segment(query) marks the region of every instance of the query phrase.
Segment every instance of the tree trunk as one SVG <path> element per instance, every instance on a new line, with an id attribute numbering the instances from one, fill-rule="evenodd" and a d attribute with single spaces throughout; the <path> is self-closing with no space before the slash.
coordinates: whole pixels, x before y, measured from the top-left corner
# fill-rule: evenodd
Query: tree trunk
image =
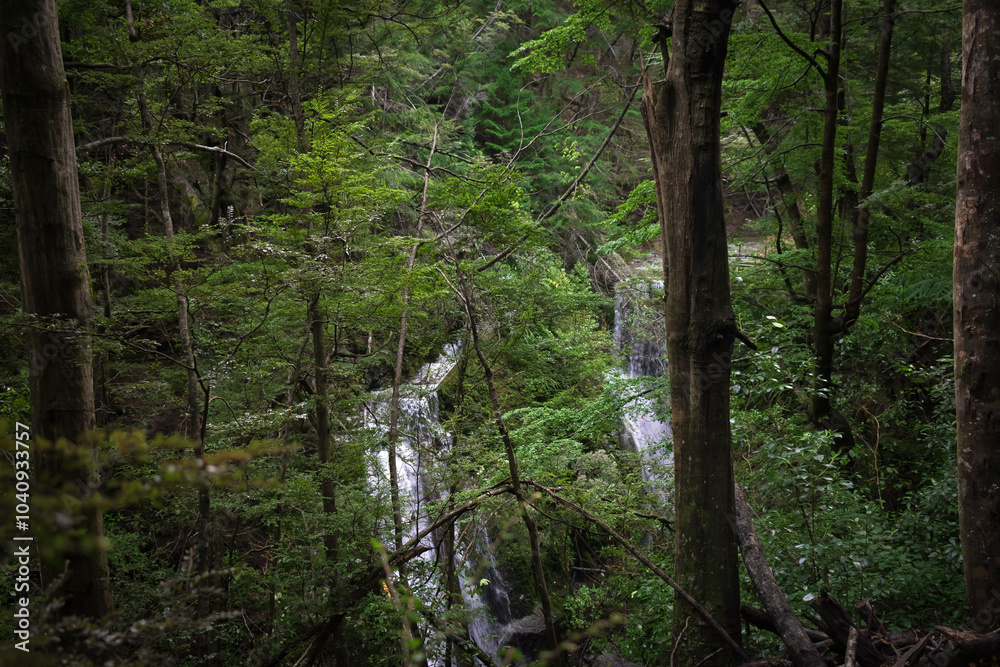
<path id="1" fill-rule="evenodd" d="M 813 336 L 816 355 L 815 383 L 810 406 L 810 417 L 817 424 L 829 428 L 831 415 L 830 386 L 832 371 L 834 336 L 832 325 L 832 253 L 834 166 L 836 147 L 836 137 L 839 113 L 838 100 L 842 0 L 833 0 L 831 15 L 831 40 L 827 58 L 828 65 L 824 77 L 824 92 L 826 97 L 817 212 L 817 284 Z"/>
<path id="2" fill-rule="evenodd" d="M 313 344 L 313 354 L 315 370 L 315 412 L 319 462 L 321 467 L 320 476 L 320 484 L 323 510 L 325 514 L 332 516 L 336 514 L 336 505 L 335 490 L 331 471 L 328 466 L 331 462 L 329 417 L 328 412 L 328 392 L 326 374 L 327 368 L 325 338 L 324 332 L 325 324 L 321 311 L 319 292 L 310 300 L 308 313 L 310 320 Z M 332 564 L 339 561 L 339 540 L 336 532 L 331 532 L 323 537 L 327 559 Z"/>
<path id="3" fill-rule="evenodd" d="M 30 405 L 34 438 L 51 440 L 66 438 L 80 444 L 87 464 L 96 462 L 96 451 L 84 437 L 95 425 L 92 359 L 90 329 L 93 313 L 86 257 L 68 85 L 65 80 L 55 0 L 3 0 L 0 4 L 0 81 L 8 141 L 19 250 L 23 312 L 53 321 L 57 330 L 50 332 L 35 330 L 28 334 Z M 59 594 L 66 600 L 61 614 L 100 618 L 113 611 L 101 511 L 86 505 L 76 525 L 85 532 L 84 540 L 74 540 L 42 563 L 43 585 L 49 585 L 69 567 Z M 86 466 L 83 471 L 69 471 L 57 452 L 33 448 L 39 491 L 61 489 L 70 476 L 76 477 L 78 497 L 90 497 L 100 485 L 95 466 Z M 79 499 L 63 496 L 63 511 L 72 515 Z"/>
<path id="4" fill-rule="evenodd" d="M 286 10 L 289 39 L 289 94 L 291 102 L 292 114 L 295 125 L 299 151 L 304 153 L 309 149 L 305 134 L 304 115 L 301 99 L 301 93 L 299 73 L 300 59 L 298 45 L 298 39 L 297 22 L 294 9 L 290 1 Z"/>
<path id="5" fill-rule="evenodd" d="M 962 93 L 957 184 L 956 231 L 954 254 L 954 337 L 960 532 L 966 583 L 976 631 L 986 632 L 1000 628 L 1000 616 L 993 598 L 1000 596 L 1000 199 L 996 198 L 1000 188 L 1000 6 L 992 0 L 966 0 L 964 4 Z"/>
<path id="6" fill-rule="evenodd" d="M 863 204 L 873 192 L 879 148 L 888 76 L 896 0 L 885 0 L 880 28 L 880 41 L 870 124 L 859 201 Z M 854 253 L 848 299 L 842 321 L 842 327 L 846 330 L 855 323 L 860 313 L 864 287 L 864 278 L 867 261 L 867 250 L 870 214 L 870 205 L 855 209 L 853 233 Z"/>
<path id="7" fill-rule="evenodd" d="M 774 172 L 774 180 L 787 213 L 790 229 L 796 249 L 802 250 L 809 248 L 809 242 L 805 232 L 804 224 L 799 207 L 798 197 L 790 178 L 782 163 L 775 163 L 772 168 Z M 776 148 L 779 142 L 770 132 L 766 124 L 762 121 L 752 124 L 751 129 L 769 157 Z M 803 290 L 807 299 L 814 299 L 816 290 L 815 271 L 802 268 Z"/>
<path id="8" fill-rule="evenodd" d="M 187 427 L 187 434 L 190 439 L 197 440 L 201 432 L 199 424 L 199 404 L 198 389 L 199 379 L 190 334 L 189 316 L 186 297 L 183 284 L 179 277 L 174 279 L 174 290 L 177 303 L 179 336 L 187 370 L 187 396 L 189 417 Z M 140 88 L 137 97 L 144 132 L 150 133 L 150 150 L 156 166 L 158 180 L 160 217 L 164 227 L 164 235 L 169 240 L 174 239 L 174 227 L 169 202 L 169 190 L 166 165 L 158 145 L 152 141 L 153 122 L 144 89 Z M 125 0 L 125 19 L 130 41 L 136 42 L 140 39 L 135 29 L 132 15 L 131 0 Z M 144 79 L 144 72 L 140 65 L 138 76 L 141 83 Z M 175 271 L 180 266 L 174 266 Z"/>
<path id="9" fill-rule="evenodd" d="M 676 525 L 675 576 L 680 586 L 705 605 L 732 637 L 740 637 L 737 541 L 727 519 L 734 512 L 734 489 L 729 414 L 730 358 L 737 331 L 730 300 L 728 258 L 721 176 L 720 122 L 722 78 L 735 2 L 724 0 L 697 2 L 680 0 L 674 5 L 673 51 L 668 60 L 666 28 L 661 29 L 659 39 L 667 69 L 665 82 L 655 93 L 647 78 L 642 110 L 650 139 L 665 254 L 666 315 L 674 450 Z M 683 597 L 675 597 L 674 625 L 678 664 L 728 665 L 735 659 L 731 648 Z"/>
<path id="10" fill-rule="evenodd" d="M 946 31 L 942 37 L 939 69 L 940 87 L 940 92 L 939 113 L 945 113 L 951 111 L 953 107 L 955 99 L 955 93 L 951 73 L 951 56 L 950 37 Z"/>

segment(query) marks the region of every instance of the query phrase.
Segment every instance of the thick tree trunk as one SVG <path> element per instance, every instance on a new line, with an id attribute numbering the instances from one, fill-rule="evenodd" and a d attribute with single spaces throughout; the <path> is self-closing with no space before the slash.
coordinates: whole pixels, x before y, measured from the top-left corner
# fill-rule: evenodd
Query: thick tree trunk
<path id="1" fill-rule="evenodd" d="M 86 257 L 68 86 L 64 76 L 55 0 L 2 0 L 0 8 L 0 81 L 9 151 L 18 240 L 24 312 L 53 321 L 58 331 L 28 333 L 29 381 L 33 436 L 53 441 L 65 437 L 85 448 L 91 446 L 84 436 L 95 427 L 92 358 L 90 329 L 93 313 Z M 90 506 L 76 519 L 86 538 L 74 541 L 42 563 L 43 585 L 49 585 L 68 566 L 67 577 L 57 594 L 65 598 L 64 614 L 101 618 L 112 611 L 102 513 Z M 39 492 L 54 492 L 75 476 L 78 497 L 90 497 L 100 485 L 96 468 L 73 471 L 65 469 L 60 453 L 34 448 Z M 64 497 L 66 514 L 73 515 L 78 499 Z M 85 458 L 96 459 L 96 451 L 91 450 Z"/>
<path id="2" fill-rule="evenodd" d="M 680 0 L 674 5 L 673 50 L 668 60 L 665 31 L 660 29 L 660 45 L 667 63 L 666 81 L 655 93 L 648 81 L 642 107 L 650 139 L 665 252 L 666 310 L 674 451 L 676 524 L 675 577 L 679 585 L 704 605 L 732 637 L 740 637 L 737 540 L 727 520 L 734 512 L 734 490 L 729 414 L 730 358 L 737 330 L 730 300 L 728 257 L 721 178 L 720 132 L 721 88 L 729 30 L 736 4 L 726 0 L 699 2 Z M 682 596 L 675 597 L 674 624 L 678 664 L 728 665 L 734 661 L 733 650 Z"/>
<path id="3" fill-rule="evenodd" d="M 992 0 L 966 0 L 964 4 L 962 93 L 957 184 L 956 231 L 954 254 L 954 337 L 960 530 L 966 583 L 976 631 L 985 632 L 1000 628 L 1000 617 L 994 599 L 1000 595 L 1000 199 L 996 196 L 1000 189 L 1000 5 Z"/>

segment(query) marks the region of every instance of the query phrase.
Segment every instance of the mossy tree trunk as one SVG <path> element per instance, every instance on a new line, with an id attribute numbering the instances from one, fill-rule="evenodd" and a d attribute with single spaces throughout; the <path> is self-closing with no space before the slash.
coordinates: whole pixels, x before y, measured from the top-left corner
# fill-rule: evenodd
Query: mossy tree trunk
<path id="1" fill-rule="evenodd" d="M 966 0 L 964 4 L 962 93 L 957 183 L 956 234 L 954 250 L 954 318 L 955 374 L 960 530 L 966 583 L 975 629 L 983 633 L 1000 628 L 995 598 L 1000 597 L 1000 198 L 1000 6 L 993 0 Z"/>
<path id="2" fill-rule="evenodd" d="M 52 322 L 55 331 L 29 330 L 28 337 L 30 399 L 33 437 L 54 441 L 65 437 L 83 448 L 92 446 L 84 436 L 95 427 L 91 334 L 93 312 L 83 230 L 69 91 L 65 78 L 55 0 L 4 0 L 0 5 L 0 81 L 8 141 L 19 250 L 23 311 Z M 61 614 L 100 618 L 113 611 L 101 510 L 85 503 L 75 526 L 84 532 L 82 539 L 74 539 L 42 563 L 43 585 L 49 585 L 66 570 L 66 578 L 57 593 L 66 600 Z M 64 502 L 60 510 L 70 514 L 99 487 L 95 450 L 83 455 L 83 469 L 70 470 L 59 451 L 35 448 L 33 465 L 38 472 L 36 493 L 47 489 L 55 493 L 71 480 L 76 482 L 76 498 L 59 491 Z"/>
<path id="3" fill-rule="evenodd" d="M 647 76 L 643 113 L 652 153 L 663 242 L 670 391 L 674 445 L 676 525 L 675 577 L 679 585 L 705 606 L 732 637 L 740 637 L 738 568 L 736 536 L 728 521 L 734 512 L 734 486 L 729 415 L 730 358 L 737 330 L 730 300 L 728 258 L 721 176 L 720 119 L 722 82 L 730 26 L 737 3 L 725 0 L 702 2 L 680 0 L 674 5 L 673 25 L 660 27 L 659 41 L 666 66 L 666 81 L 655 91 Z M 721 636 L 679 595 L 673 608 L 677 664 L 730 665 L 737 660 Z M 667 53 L 667 37 L 672 29 L 672 52 Z"/>

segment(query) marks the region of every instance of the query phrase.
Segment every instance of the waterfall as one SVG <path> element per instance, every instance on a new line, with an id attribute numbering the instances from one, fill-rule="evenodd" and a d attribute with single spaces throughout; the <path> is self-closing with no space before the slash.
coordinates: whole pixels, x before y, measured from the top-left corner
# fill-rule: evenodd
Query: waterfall
<path id="1" fill-rule="evenodd" d="M 672 454 L 663 448 L 671 434 L 670 425 L 657 417 L 655 392 L 640 393 L 641 379 L 662 377 L 666 371 L 662 301 L 663 281 L 635 279 L 616 286 L 614 332 L 614 341 L 622 356 L 622 368 L 609 374 L 608 380 L 621 383 L 630 394 L 639 393 L 626 404 L 620 436 L 623 448 L 640 453 L 647 488 L 655 490 L 659 476 L 655 468 L 672 464 Z M 461 346 L 449 343 L 436 360 L 425 365 L 401 387 L 396 462 L 404 522 L 410 537 L 419 529 L 427 504 L 441 500 L 446 493 L 436 485 L 435 465 L 447 452 L 450 439 L 439 423 L 439 388 L 460 360 Z M 517 646 L 528 658 L 540 647 L 544 627 L 539 609 L 519 618 L 514 613 L 525 612 L 521 599 L 513 606 L 511 590 L 501 568 L 497 567 L 494 549 L 484 521 L 478 518 L 466 523 L 456 542 L 456 562 L 464 601 L 470 612 L 467 625 L 471 641 L 500 664 L 500 650 L 507 645 Z M 412 567 L 427 574 L 423 581 L 410 581 L 412 590 L 426 601 L 441 592 L 441 577 L 435 566 L 434 539 L 429 536 L 424 544 L 432 549 L 422 556 L 423 567 Z M 382 441 L 388 434 L 391 388 L 374 393 L 367 407 L 365 425 Z M 373 489 L 388 487 L 388 451 L 381 450 L 369 476 Z M 440 646 L 428 646 L 429 664 L 444 667 Z"/>
<path id="2" fill-rule="evenodd" d="M 440 426 L 438 389 L 457 363 L 460 356 L 460 345 L 451 342 L 445 346 L 441 354 L 435 361 L 425 364 L 400 389 L 396 464 L 404 525 L 411 526 L 407 534 L 412 537 L 420 528 L 421 510 L 427 503 L 435 501 L 439 491 L 434 488 L 433 478 L 425 474 L 433 467 L 427 444 L 447 442 L 447 435 Z M 390 418 L 391 389 L 385 389 L 374 393 L 366 408 L 365 426 L 381 439 L 387 437 Z M 378 450 L 379 465 L 370 472 L 370 481 L 374 488 L 386 488 L 389 481 L 388 450 Z"/>
<path id="3" fill-rule="evenodd" d="M 611 377 L 629 379 L 662 377 L 668 368 L 664 358 L 666 350 L 666 331 L 663 319 L 663 280 L 636 280 L 620 282 L 616 287 L 615 298 L 614 343 L 623 358 L 622 367 Z M 657 400 L 655 395 L 642 394 L 629 401 L 625 407 L 620 438 L 623 449 L 638 452 L 643 460 L 643 475 L 651 485 L 657 477 L 653 468 L 672 465 L 672 452 L 665 448 L 667 440 L 672 434 L 669 422 L 660 420 L 656 415 Z M 635 387 L 639 383 L 630 383 L 628 391 L 639 391 Z"/>
<path id="4" fill-rule="evenodd" d="M 434 465 L 447 451 L 450 438 L 439 423 L 439 388 L 459 362 L 461 351 L 460 344 L 447 344 L 436 360 L 424 365 L 400 388 L 398 437 L 396 445 L 396 464 L 403 518 L 409 538 L 418 532 L 426 504 L 441 500 L 444 494 L 435 484 Z M 464 558 L 455 557 L 464 601 L 471 613 L 468 623 L 470 638 L 484 651 L 496 659 L 509 638 L 508 627 L 515 621 L 511 607 L 510 589 L 501 570 L 494 565 L 494 551 L 484 523 L 478 519 L 466 524 L 469 532 L 456 540 L 456 552 L 465 554 Z M 392 388 L 375 392 L 366 407 L 365 426 L 380 440 L 387 438 Z M 427 577 L 422 581 L 410 581 L 411 587 L 421 599 L 430 599 L 439 593 L 441 578 L 433 564 L 437 559 L 433 535 L 429 535 L 423 543 L 431 549 L 420 557 Z M 389 486 L 388 451 L 383 449 L 378 452 L 378 462 L 368 474 L 373 490 Z M 437 647 L 428 646 L 431 665 L 444 665 Z"/>
<path id="5" fill-rule="evenodd" d="M 481 521 L 476 521 L 473 525 L 476 534 L 470 550 L 470 558 L 466 558 L 467 569 L 459 575 L 464 600 L 471 613 L 467 628 L 471 638 L 479 648 L 499 662 L 499 655 L 505 636 L 505 628 L 514 618 L 511 606 L 510 589 L 501 571 L 493 563 L 494 551 L 485 527 Z M 477 562 L 485 563 L 484 567 L 476 566 Z"/>

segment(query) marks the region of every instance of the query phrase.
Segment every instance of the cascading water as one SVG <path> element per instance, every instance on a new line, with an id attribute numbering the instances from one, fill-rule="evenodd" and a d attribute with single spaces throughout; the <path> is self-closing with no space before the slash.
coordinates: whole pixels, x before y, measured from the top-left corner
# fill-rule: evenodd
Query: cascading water
<path id="1" fill-rule="evenodd" d="M 632 379 L 661 377 L 666 373 L 667 367 L 664 357 L 666 346 L 662 304 L 663 280 L 633 280 L 616 285 L 615 306 L 614 342 L 623 357 L 622 369 L 616 374 L 618 378 Z M 640 454 L 643 459 L 643 473 L 648 482 L 654 482 L 656 467 L 672 465 L 672 453 L 665 445 L 672 434 L 669 422 L 657 417 L 657 401 L 650 393 L 642 393 L 627 403 L 624 411 L 621 443 L 623 448 Z"/>
<path id="2" fill-rule="evenodd" d="M 461 345 L 448 344 L 438 359 L 423 366 L 400 390 L 396 463 L 404 524 L 409 538 L 419 530 L 426 505 L 440 500 L 444 494 L 437 486 L 437 475 L 433 474 L 436 461 L 440 461 L 447 452 L 448 436 L 439 423 L 439 388 L 460 360 Z M 501 571 L 494 564 L 493 550 L 483 522 L 475 521 L 465 525 L 471 533 L 459 538 L 466 546 L 461 551 L 464 555 L 457 564 L 463 597 L 471 615 L 467 626 L 470 638 L 484 651 L 496 659 L 510 633 L 508 629 L 513 620 L 509 588 Z M 387 437 L 390 412 L 391 388 L 374 393 L 367 406 L 365 424 L 380 439 Z M 440 580 L 435 567 L 426 567 L 428 577 L 422 581 L 410 581 L 411 586 L 417 595 L 427 599 L 439 592 Z M 373 488 L 386 488 L 389 483 L 388 450 L 379 450 L 377 464 L 369 474 Z M 437 554 L 433 538 L 428 535 L 424 544 L 431 549 L 422 556 L 425 563 L 435 562 Z M 444 663 L 432 657 L 429 662 L 436 666 Z"/>
<path id="3" fill-rule="evenodd" d="M 438 485 L 437 464 L 446 453 L 447 436 L 439 422 L 439 388 L 460 358 L 460 345 L 448 343 L 436 360 L 424 365 L 400 388 L 396 453 L 396 464 L 402 519 L 406 532 L 404 541 L 413 537 L 420 529 L 425 518 L 427 505 L 440 500 L 443 494 Z M 440 577 L 433 566 L 435 552 L 433 535 L 428 535 L 422 544 L 430 549 L 419 557 L 425 566 L 411 569 L 408 584 L 419 599 L 432 599 L 440 587 Z M 390 387 L 374 393 L 366 406 L 365 425 L 379 441 L 388 437 L 392 391 Z M 369 481 L 373 490 L 386 489 L 390 484 L 388 449 L 379 449 L 376 462 L 369 471 Z M 428 664 L 438 667 L 443 664 L 437 656 L 439 647 L 428 645 L 429 655 Z"/>
<path id="4" fill-rule="evenodd" d="M 465 602 L 472 614 L 467 625 L 470 637 L 478 647 L 493 658 L 498 660 L 506 626 L 515 618 L 511 607 L 510 590 L 501 571 L 493 565 L 493 546 L 482 522 L 476 521 L 472 527 L 476 534 L 464 563 L 468 565 L 460 575 L 461 586 Z"/>
<path id="5" fill-rule="evenodd" d="M 448 344 L 438 359 L 423 366 L 401 389 L 399 409 L 399 435 L 396 445 L 397 468 L 404 522 L 410 537 L 419 529 L 426 505 L 440 500 L 445 494 L 437 485 L 436 465 L 447 452 L 448 437 L 439 423 L 438 389 L 458 363 L 462 351 L 458 344 Z M 501 569 L 495 566 L 494 550 L 483 521 L 466 522 L 457 565 L 463 598 L 471 613 L 467 625 L 471 641 L 499 663 L 502 646 L 530 644 L 530 636 L 541 636 L 543 624 L 539 611 L 517 619 L 512 609 L 510 589 Z M 609 380 L 623 380 L 629 392 L 636 392 L 640 383 L 627 381 L 660 377 L 665 373 L 665 330 L 662 319 L 662 280 L 633 280 L 616 287 L 614 341 L 623 356 L 622 369 L 611 374 Z M 671 434 L 669 423 L 657 417 L 656 400 L 650 393 L 641 393 L 626 404 L 620 440 L 623 448 L 640 453 L 643 459 L 643 473 L 650 488 L 656 488 L 656 467 L 672 464 L 672 454 L 664 448 Z M 385 438 L 388 431 L 391 389 L 375 393 L 369 404 L 365 424 L 380 438 Z M 435 567 L 425 567 L 428 577 L 421 582 L 410 582 L 417 596 L 434 596 L 441 591 Z M 381 450 L 371 475 L 372 488 L 388 487 L 388 451 Z M 431 549 L 422 557 L 428 565 L 435 560 L 433 538 L 428 537 L 425 545 Z M 443 665 L 441 654 L 432 652 L 430 665 Z"/>
<path id="6" fill-rule="evenodd" d="M 433 464 L 427 445 L 446 442 L 446 434 L 440 426 L 438 391 L 441 384 L 456 365 L 460 355 L 460 345 L 447 344 L 438 359 L 421 367 L 412 379 L 400 388 L 396 464 L 401 502 L 405 506 L 404 524 L 413 527 L 408 531 L 411 536 L 420 530 L 421 509 L 438 494 L 431 476 L 427 475 Z M 390 413 L 391 388 L 375 393 L 367 407 L 365 425 L 381 438 L 387 437 Z M 375 488 L 387 488 L 389 475 L 388 450 L 379 450 L 378 455 L 380 465 L 371 472 L 371 482 Z"/>

